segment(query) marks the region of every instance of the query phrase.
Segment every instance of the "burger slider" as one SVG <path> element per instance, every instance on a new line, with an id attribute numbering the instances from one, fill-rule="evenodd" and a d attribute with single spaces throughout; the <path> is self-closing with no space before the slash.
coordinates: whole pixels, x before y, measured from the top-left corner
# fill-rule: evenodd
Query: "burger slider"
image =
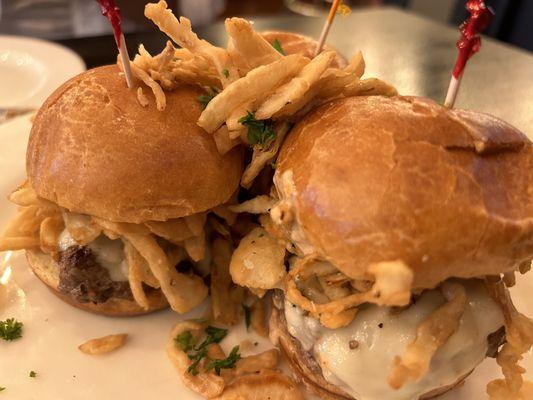
<path id="1" fill-rule="evenodd" d="M 144 313 L 170 306 L 177 312 L 186 312 L 204 300 L 208 290 L 203 278 L 208 274 L 209 219 L 216 218 L 221 225 L 228 216 L 223 205 L 231 198 L 238 186 L 243 163 L 241 150 L 236 148 L 222 155 L 218 152 L 213 138 L 196 124 L 202 108 L 197 98 L 204 92 L 195 86 L 180 85 L 165 94 L 166 107 L 159 111 L 154 100 L 143 95 L 151 90 L 140 81 L 136 90 L 128 90 L 117 66 L 106 66 L 90 70 L 73 78 L 55 91 L 41 107 L 34 120 L 27 151 L 27 182 L 10 195 L 10 200 L 21 207 L 0 241 L 0 250 L 25 250 L 31 269 L 57 296 L 74 306 L 100 314 L 124 316 Z"/>
<path id="2" fill-rule="evenodd" d="M 510 125 L 489 115 L 470 111 L 448 109 L 422 97 L 349 97 L 320 106 L 297 123 L 284 142 L 277 160 L 272 195 L 254 198 L 233 208 L 241 212 L 263 213 L 259 219 L 262 224 L 241 241 L 233 256 L 230 271 L 234 281 L 255 291 L 275 290 L 269 335 L 285 354 L 296 376 L 308 389 L 324 399 L 391 400 L 428 399 L 443 393 L 461 383 L 485 357 L 496 357 L 506 376 L 487 385 L 491 399 L 522 399 L 522 372 L 517 363 L 533 342 L 533 322 L 515 310 L 506 287 L 514 285 L 515 272 L 528 272 L 533 256 L 533 146 L 526 136 Z"/>

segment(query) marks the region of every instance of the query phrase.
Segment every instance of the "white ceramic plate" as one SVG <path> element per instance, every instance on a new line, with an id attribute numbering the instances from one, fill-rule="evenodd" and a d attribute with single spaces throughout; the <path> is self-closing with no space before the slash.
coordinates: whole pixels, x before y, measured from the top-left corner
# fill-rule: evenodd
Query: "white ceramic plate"
<path id="1" fill-rule="evenodd" d="M 0 308 L 0 321 L 12 316 L 24 322 L 24 334 L 22 339 L 10 343 L 0 341 L 0 386 L 7 387 L 0 395 L 0 399 L 33 400 L 115 400 L 120 399 L 197 400 L 202 399 L 183 386 L 168 359 L 164 350 L 168 333 L 172 325 L 182 318 L 198 317 L 202 310 L 197 310 L 189 315 L 180 317 L 169 311 L 160 312 L 152 315 L 127 319 L 99 317 L 73 308 L 60 301 L 46 289 L 29 270 L 22 253 L 4 253 L 0 267 L 0 284 L 7 288 L 8 306 Z M 26 143 L 30 126 L 28 117 L 20 117 L 0 126 L 0 172 L 0 230 L 16 210 L 5 199 L 5 195 L 25 178 L 24 164 Z M 443 396 L 441 400 L 476 400 L 485 398 L 485 383 L 501 374 L 494 360 L 488 359 L 474 372 L 465 385 Z M 97 357 L 84 355 L 77 349 L 78 345 L 89 339 L 114 333 L 126 333 L 130 335 L 128 343 L 121 349 L 111 354 Z M 511 290 L 518 307 L 529 315 L 533 315 L 533 273 L 521 278 L 519 285 Z M 222 344 L 226 351 L 245 338 L 245 331 L 242 325 L 232 331 Z M 526 375 L 533 378 L 533 358 L 529 354 L 522 364 L 531 371 Z M 259 341 L 258 352 L 269 347 L 268 341 L 254 336 L 251 341 Z M 30 378 L 28 373 L 33 370 L 37 372 L 37 378 Z"/>
<path id="2" fill-rule="evenodd" d="M 0 36 L 0 108 L 22 107 L 27 108 L 38 108 L 55 89 L 67 80 L 85 70 L 85 64 L 77 54 L 66 48 L 57 44 L 37 39 L 14 36 Z"/>

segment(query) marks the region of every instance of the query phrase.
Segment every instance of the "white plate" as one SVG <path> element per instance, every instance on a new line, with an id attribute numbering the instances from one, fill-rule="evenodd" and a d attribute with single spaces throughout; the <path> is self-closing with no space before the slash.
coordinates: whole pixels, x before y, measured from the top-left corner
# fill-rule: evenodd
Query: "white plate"
<path id="1" fill-rule="evenodd" d="M 0 385 L 8 388 L 0 394 L 2 399 L 31 400 L 112 400 L 123 399 L 196 400 L 202 399 L 184 387 L 166 356 L 164 349 L 168 333 L 172 325 L 182 318 L 201 316 L 201 310 L 197 310 L 189 315 L 180 317 L 169 311 L 160 312 L 152 315 L 127 319 L 99 317 L 76 309 L 63 303 L 50 293 L 30 271 L 22 253 L 4 253 L 3 261 L 0 265 L 0 282 L 7 283 L 9 301 L 7 307 L 0 307 L 0 321 L 12 316 L 24 322 L 24 334 L 22 339 L 10 343 L 0 341 Z M 5 195 L 25 178 L 24 166 L 25 150 L 30 125 L 28 117 L 20 117 L 0 126 L 0 139 L 3 144 L 0 149 L 0 230 L 8 221 L 16 209 L 5 200 Z M 485 398 L 485 383 L 501 375 L 494 360 L 488 359 L 476 370 L 463 386 L 440 398 L 442 400 L 476 400 Z M 111 354 L 97 357 L 84 355 L 76 347 L 86 340 L 112 333 L 127 333 L 131 336 L 125 347 Z M 520 278 L 519 284 L 511 290 L 519 308 L 533 317 L 533 273 Z M 227 339 L 222 343 L 226 351 L 245 338 L 244 326 L 240 325 L 237 329 L 233 329 Z M 533 378 L 533 356 L 527 355 L 523 364 L 529 371 L 527 376 Z M 260 342 L 257 352 L 270 347 L 267 341 L 254 336 L 251 340 Z M 35 379 L 27 375 L 33 370 L 39 374 Z M 8 280 L 6 270 L 13 272 Z"/>
<path id="2" fill-rule="evenodd" d="M 67 80 L 85 70 L 85 65 L 81 58 L 71 50 L 57 44 L 38 39 L 14 36 L 0 36 L 0 108 L 21 107 L 38 108 L 55 89 Z"/>

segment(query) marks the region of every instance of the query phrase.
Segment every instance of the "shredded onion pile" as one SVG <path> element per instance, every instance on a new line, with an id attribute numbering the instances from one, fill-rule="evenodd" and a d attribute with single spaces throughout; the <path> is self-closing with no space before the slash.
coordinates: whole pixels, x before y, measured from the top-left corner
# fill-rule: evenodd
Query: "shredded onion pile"
<path id="1" fill-rule="evenodd" d="M 32 250 L 40 250 L 58 260 L 58 239 L 65 228 L 79 246 L 88 244 L 102 234 L 112 240 L 121 239 L 124 244 L 124 257 L 128 266 L 128 278 L 134 299 L 142 308 L 149 309 L 148 301 L 142 284 L 162 290 L 169 303 L 174 310 L 181 313 L 187 312 L 206 298 L 208 290 L 201 277 L 191 273 L 179 273 L 175 267 L 180 261 L 186 260 L 199 261 L 205 258 L 207 249 L 205 228 L 207 217 L 207 213 L 200 213 L 178 219 L 173 219 L 163 222 L 153 221 L 137 224 L 112 222 L 101 218 L 73 213 L 37 196 L 34 190 L 26 183 L 10 195 L 10 200 L 20 206 L 16 216 L 10 223 L 0 240 L 0 251 L 25 249 Z M 220 230 L 229 230 L 224 225 L 234 222 L 233 214 L 222 206 L 212 211 L 222 217 L 229 218 L 223 222 L 217 220 Z M 229 267 L 229 256 L 226 254 L 226 265 L 216 264 L 216 270 L 219 275 L 224 275 L 223 269 Z M 227 279 L 216 284 L 225 286 L 224 290 L 235 290 Z M 240 302 L 239 295 L 234 295 L 234 302 Z M 219 260 L 218 254 L 221 250 L 215 250 L 215 259 Z M 235 316 L 228 319 L 235 320 Z"/>
<path id="2" fill-rule="evenodd" d="M 165 110 L 165 90 L 169 91 L 184 83 L 200 86 L 217 94 L 208 102 L 197 123 L 208 132 L 214 135 L 219 152 L 223 154 L 233 147 L 242 142 L 253 146 L 253 157 L 241 180 L 242 187 L 249 187 L 264 167 L 274 160 L 277 154 L 291 123 L 322 103 L 338 98 L 351 96 L 380 95 L 392 96 L 398 93 L 393 87 L 378 79 L 361 79 L 365 68 L 364 60 L 361 53 L 356 54 L 348 66 L 342 69 L 335 66 L 336 51 L 326 50 L 311 60 L 302 54 L 282 55 L 259 33 L 254 30 L 250 22 L 241 18 L 229 18 L 224 22 L 229 44 L 224 49 L 199 38 L 192 30 L 191 23 L 187 18 L 174 16 L 164 0 L 154 4 L 146 4 L 144 15 L 172 40 L 160 54 L 153 56 L 141 45 L 132 63 L 132 73 L 153 91 L 158 110 Z M 255 143 L 250 143 L 247 127 L 239 121 L 249 113 L 253 113 L 255 119 L 272 125 L 275 137 Z M 141 90 L 136 94 L 142 107 L 147 106 L 148 100 Z M 180 47 L 175 48 L 172 42 Z"/>

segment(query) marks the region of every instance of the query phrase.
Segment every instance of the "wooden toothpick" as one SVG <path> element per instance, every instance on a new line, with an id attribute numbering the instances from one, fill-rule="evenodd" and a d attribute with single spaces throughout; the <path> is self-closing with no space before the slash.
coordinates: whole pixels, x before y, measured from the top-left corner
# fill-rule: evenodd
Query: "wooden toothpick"
<path id="1" fill-rule="evenodd" d="M 118 49 L 121 60 L 126 81 L 128 88 L 133 88 L 133 82 L 129 56 L 124 35 L 121 28 L 121 19 L 120 10 L 116 5 L 114 0 L 97 0 L 101 7 L 102 14 L 108 19 L 113 29 L 115 41 Z"/>
<path id="2" fill-rule="evenodd" d="M 318 42 L 316 51 L 315 56 L 319 54 L 322 50 L 324 46 L 325 42 L 331 26 L 336 14 L 338 8 L 342 2 L 342 0 L 334 0 L 330 9 L 328 16 L 324 25 Z"/>
<path id="3" fill-rule="evenodd" d="M 119 53 L 122 61 L 124 73 L 126 81 L 127 86 L 129 89 L 133 88 L 133 81 L 130 63 L 130 59 L 125 40 L 124 34 L 121 32 L 120 39 Z"/>

